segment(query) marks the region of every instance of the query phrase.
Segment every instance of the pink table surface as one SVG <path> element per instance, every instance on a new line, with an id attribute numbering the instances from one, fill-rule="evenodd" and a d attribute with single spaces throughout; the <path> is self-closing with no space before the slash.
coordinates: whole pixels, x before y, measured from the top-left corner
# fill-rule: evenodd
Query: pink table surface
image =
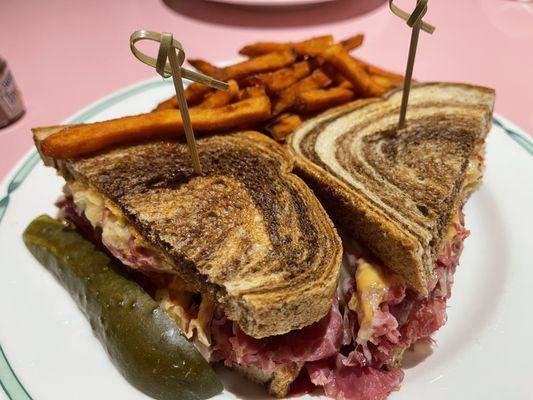
<path id="1" fill-rule="evenodd" d="M 200 57 L 213 61 L 221 61 L 235 58 L 242 44 L 264 40 L 293 40 L 332 32 L 339 39 L 358 32 L 366 34 L 365 45 L 357 51 L 357 55 L 376 64 L 397 71 L 404 69 L 410 31 L 404 22 L 391 14 L 385 0 L 340 0 L 311 8 L 278 12 L 248 9 L 195 0 L 85 0 L 19 0 L 3 1 L 0 10 L 0 55 L 6 59 L 24 96 L 27 112 L 17 123 L 0 130 L 0 179 L 32 145 L 30 127 L 57 124 L 87 104 L 126 85 L 154 76 L 154 72 L 133 58 L 129 49 L 128 39 L 131 32 L 138 29 L 174 32 L 185 48 L 188 57 Z M 415 73 L 418 80 L 444 80 L 470 82 L 495 88 L 497 92 L 496 111 L 522 127 L 526 132 L 533 133 L 533 4 L 506 0 L 432 0 L 426 19 L 438 27 L 434 35 L 421 34 Z M 414 1 L 399 1 L 406 10 L 413 6 Z"/>

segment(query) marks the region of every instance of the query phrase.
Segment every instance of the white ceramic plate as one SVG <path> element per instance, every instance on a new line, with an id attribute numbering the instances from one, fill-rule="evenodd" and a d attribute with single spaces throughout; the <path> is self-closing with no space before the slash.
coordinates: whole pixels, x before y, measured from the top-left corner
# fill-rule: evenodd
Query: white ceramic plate
<path id="1" fill-rule="evenodd" d="M 223 3 L 242 6 L 251 7 L 257 7 L 274 9 L 278 7 L 292 7 L 305 6 L 322 3 L 326 3 L 331 2 L 337 0 L 207 0 L 212 2 Z"/>
<path id="2" fill-rule="evenodd" d="M 458 271 L 449 310 L 449 323 L 434 336 L 438 344 L 428 358 L 418 353 L 418 362 L 406 369 L 406 375 L 401 391 L 392 395 L 391 399 L 533 399 L 531 388 L 533 349 L 531 342 L 533 323 L 531 284 L 533 280 L 533 207 L 533 148 L 528 151 L 523 147 L 532 142 L 515 126 L 497 115 L 494 128 L 488 139 L 486 172 L 483 186 L 472 198 L 466 208 L 466 222 L 473 235 L 468 238 Z M 39 400 L 148 399 L 128 384 L 112 365 L 103 348 L 92 334 L 90 326 L 69 295 L 42 266 L 37 263 L 25 248 L 21 239 L 22 232 L 31 220 L 42 213 L 55 214 L 53 203 L 61 191 L 62 181 L 53 170 L 42 165 L 35 151 L 30 151 L 0 185 L 0 208 L 0 382 L 4 389 L 0 397 L 15 400 Z M 171 95 L 171 83 L 158 80 L 149 80 L 122 90 L 95 103 L 69 119 L 70 123 L 91 122 L 151 110 L 159 101 Z M 262 389 L 229 372 L 221 372 L 227 390 L 216 399 L 255 398 L 266 397 Z"/>

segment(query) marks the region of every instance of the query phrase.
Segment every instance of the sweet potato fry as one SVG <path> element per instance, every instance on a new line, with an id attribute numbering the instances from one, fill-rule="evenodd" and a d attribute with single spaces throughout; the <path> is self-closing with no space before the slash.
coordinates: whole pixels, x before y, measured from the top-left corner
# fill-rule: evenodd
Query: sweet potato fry
<path id="1" fill-rule="evenodd" d="M 395 80 L 385 77 L 377 75 L 371 75 L 371 79 L 377 84 L 382 87 L 384 91 L 388 91 L 402 85 L 402 81 Z"/>
<path id="2" fill-rule="evenodd" d="M 384 77 L 394 81 L 403 82 L 404 78 L 403 75 L 388 71 L 382 69 L 374 65 L 368 63 L 360 59 L 356 58 L 355 59 L 358 63 L 365 68 L 365 69 L 370 75 L 374 75 Z"/>
<path id="3" fill-rule="evenodd" d="M 342 45 L 348 52 L 362 45 L 364 39 L 364 35 L 360 34 L 358 34 L 350 37 L 340 42 Z"/>
<path id="4" fill-rule="evenodd" d="M 287 113 L 279 115 L 274 121 L 267 125 L 266 130 L 270 133 L 272 137 L 278 141 L 284 141 L 286 137 L 301 125 L 302 121 L 301 117 L 299 115 Z"/>
<path id="5" fill-rule="evenodd" d="M 249 45 L 245 46 L 239 50 L 239 54 L 252 58 L 266 54 L 275 52 L 288 51 L 293 50 L 293 43 L 291 42 L 286 43 L 264 42 L 259 42 Z"/>
<path id="6" fill-rule="evenodd" d="M 239 88 L 237 83 L 233 80 L 228 81 L 229 87 L 228 91 L 220 90 L 215 90 L 208 93 L 204 98 L 202 102 L 193 108 L 213 108 L 222 107 L 232 102 L 238 96 L 239 92 Z"/>
<path id="7" fill-rule="evenodd" d="M 335 85 L 339 85 L 347 81 L 346 77 L 339 71 L 336 67 L 329 63 L 324 61 L 321 66 L 322 71 L 330 78 Z"/>
<path id="8" fill-rule="evenodd" d="M 313 90 L 297 94 L 294 108 L 300 112 L 305 113 L 312 113 L 319 112 L 331 107 L 346 103 L 352 99 L 354 95 L 351 90 L 341 87 L 335 87 L 328 89 L 321 89 Z"/>
<path id="9" fill-rule="evenodd" d="M 263 86 L 250 86 L 240 90 L 238 96 L 239 100 L 243 100 L 249 98 L 266 96 L 265 89 Z"/>
<path id="10" fill-rule="evenodd" d="M 187 101 L 188 106 L 192 107 L 200 103 L 206 95 L 208 93 L 215 90 L 205 85 L 193 82 L 185 89 L 185 97 Z M 178 109 L 178 104 L 176 96 L 174 96 L 157 105 L 155 110 L 174 109 Z"/>
<path id="11" fill-rule="evenodd" d="M 185 97 L 189 106 L 193 106 L 201 102 L 207 93 L 213 90 L 217 90 L 209 87 L 205 85 L 199 83 L 193 82 L 185 90 Z M 177 100 L 176 103 L 177 105 Z"/>
<path id="12" fill-rule="evenodd" d="M 284 51 L 282 52 L 277 52 L 265 54 L 224 68 L 227 79 L 239 79 L 259 73 L 267 72 L 293 64 L 296 58 L 294 51 Z"/>
<path id="13" fill-rule="evenodd" d="M 297 55 L 302 56 L 316 56 L 322 53 L 327 48 L 332 45 L 333 41 L 333 36 L 331 35 L 322 36 L 313 38 L 299 42 L 295 42 L 293 48 Z"/>
<path id="14" fill-rule="evenodd" d="M 345 80 L 341 82 L 340 82 L 337 87 L 339 87 L 351 90 L 352 92 L 353 90 L 353 86 L 350 81 Z"/>
<path id="15" fill-rule="evenodd" d="M 370 74 L 387 78 L 393 81 L 399 82 L 403 82 L 404 81 L 404 77 L 403 75 L 384 70 L 380 68 L 373 65 L 368 64 L 366 67 L 367 70 Z M 413 80 L 414 83 L 417 80 Z"/>
<path id="16" fill-rule="evenodd" d="M 79 157 L 119 145 L 150 139 L 180 136 L 184 135 L 181 116 L 178 109 L 167 109 L 139 115 L 126 117 L 113 120 L 82 125 L 69 126 L 47 138 L 42 142 L 41 149 L 44 155 L 61 159 Z M 248 99 L 222 107 L 210 109 L 191 109 L 190 113 L 192 125 L 196 132 L 205 132 L 231 129 L 264 121 L 271 116 L 271 105 L 268 96 L 262 96 Z"/>
<path id="17" fill-rule="evenodd" d="M 195 68 L 201 72 L 214 78 L 220 80 L 226 80 L 226 75 L 223 68 L 220 68 L 206 61 L 199 59 L 189 59 L 188 62 Z"/>
<path id="18" fill-rule="evenodd" d="M 251 57 L 256 57 L 268 53 L 294 50 L 298 56 L 316 56 L 333 44 L 333 37 L 330 35 L 325 35 L 298 42 L 272 43 L 274 42 L 261 42 L 245 46 L 239 50 L 239 54 Z"/>
<path id="19" fill-rule="evenodd" d="M 301 61 L 303 62 L 296 63 L 291 66 L 280 69 L 273 72 L 256 75 L 249 78 L 247 83 L 263 85 L 270 94 L 277 94 L 284 89 L 308 75 L 311 71 L 310 63 L 307 61 Z"/>
<path id="20" fill-rule="evenodd" d="M 385 93 L 385 90 L 373 80 L 363 66 L 350 56 L 342 44 L 337 44 L 329 48 L 323 53 L 323 57 L 331 64 L 334 66 L 352 83 L 355 93 L 363 97 L 378 97 Z"/>
<path id="21" fill-rule="evenodd" d="M 317 69 L 310 75 L 285 89 L 279 96 L 273 107 L 273 115 L 277 115 L 293 106 L 296 96 L 300 93 L 325 87 L 331 83 L 330 78 L 319 69 Z"/>
<path id="22" fill-rule="evenodd" d="M 154 111 L 158 110 L 173 109 L 178 108 L 177 100 L 176 96 L 174 96 L 158 104 Z"/>

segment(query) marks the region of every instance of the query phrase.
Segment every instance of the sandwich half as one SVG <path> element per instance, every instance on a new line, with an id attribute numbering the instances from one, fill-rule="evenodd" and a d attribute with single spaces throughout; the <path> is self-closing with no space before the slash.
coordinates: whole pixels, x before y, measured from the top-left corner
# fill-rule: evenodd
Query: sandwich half
<path id="1" fill-rule="evenodd" d="M 418 340 L 426 338 L 446 322 L 446 301 L 450 296 L 454 273 L 468 232 L 465 228 L 462 209 L 469 196 L 481 182 L 484 154 L 484 140 L 491 126 L 495 91 L 486 88 L 452 83 L 427 83 L 416 85 L 411 89 L 406 126 L 398 131 L 397 127 L 402 91 L 393 91 L 383 98 L 357 101 L 325 113 L 307 122 L 289 137 L 288 146 L 296 161 L 296 169 L 317 195 L 338 227 L 344 240 L 347 262 L 339 283 L 339 297 L 348 329 L 344 340 L 350 344 L 336 358 L 316 363 L 307 368 L 312 383 L 324 386 L 326 393 L 338 398 L 375 398 L 354 395 L 355 389 L 349 384 L 348 371 L 364 367 L 392 369 L 401 365 L 402 353 Z"/>
<path id="2" fill-rule="evenodd" d="M 332 222 L 319 202 L 302 180 L 292 173 L 293 163 L 285 149 L 264 135 L 254 132 L 243 132 L 228 135 L 207 137 L 197 141 L 203 172 L 199 177 L 193 173 L 186 144 L 178 141 L 155 141 L 129 145 L 84 158 L 61 160 L 42 156 L 46 164 L 54 166 L 66 181 L 64 195 L 58 202 L 61 217 L 67 219 L 88 237 L 101 244 L 124 265 L 141 273 L 156 300 L 176 321 L 186 336 L 194 342 L 206 359 L 234 366 L 251 378 L 267 385 L 271 393 L 284 397 L 305 362 L 334 354 L 342 330 L 336 292 L 342 257 L 342 243 Z M 62 128 L 35 128 L 34 136 L 38 149 L 43 140 Z M 263 356 L 256 346 L 271 346 L 270 354 Z"/>

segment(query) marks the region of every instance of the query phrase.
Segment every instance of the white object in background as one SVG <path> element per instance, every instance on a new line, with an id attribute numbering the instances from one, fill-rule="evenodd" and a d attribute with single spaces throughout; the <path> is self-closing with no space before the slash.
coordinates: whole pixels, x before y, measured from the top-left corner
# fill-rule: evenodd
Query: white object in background
<path id="1" fill-rule="evenodd" d="M 338 0 L 206 0 L 211 2 L 222 3 L 250 7 L 257 7 L 266 8 L 274 10 L 278 7 L 293 7 L 306 6 L 323 3 L 327 3 L 332 2 Z M 281 11 L 284 9 L 280 9 Z"/>

